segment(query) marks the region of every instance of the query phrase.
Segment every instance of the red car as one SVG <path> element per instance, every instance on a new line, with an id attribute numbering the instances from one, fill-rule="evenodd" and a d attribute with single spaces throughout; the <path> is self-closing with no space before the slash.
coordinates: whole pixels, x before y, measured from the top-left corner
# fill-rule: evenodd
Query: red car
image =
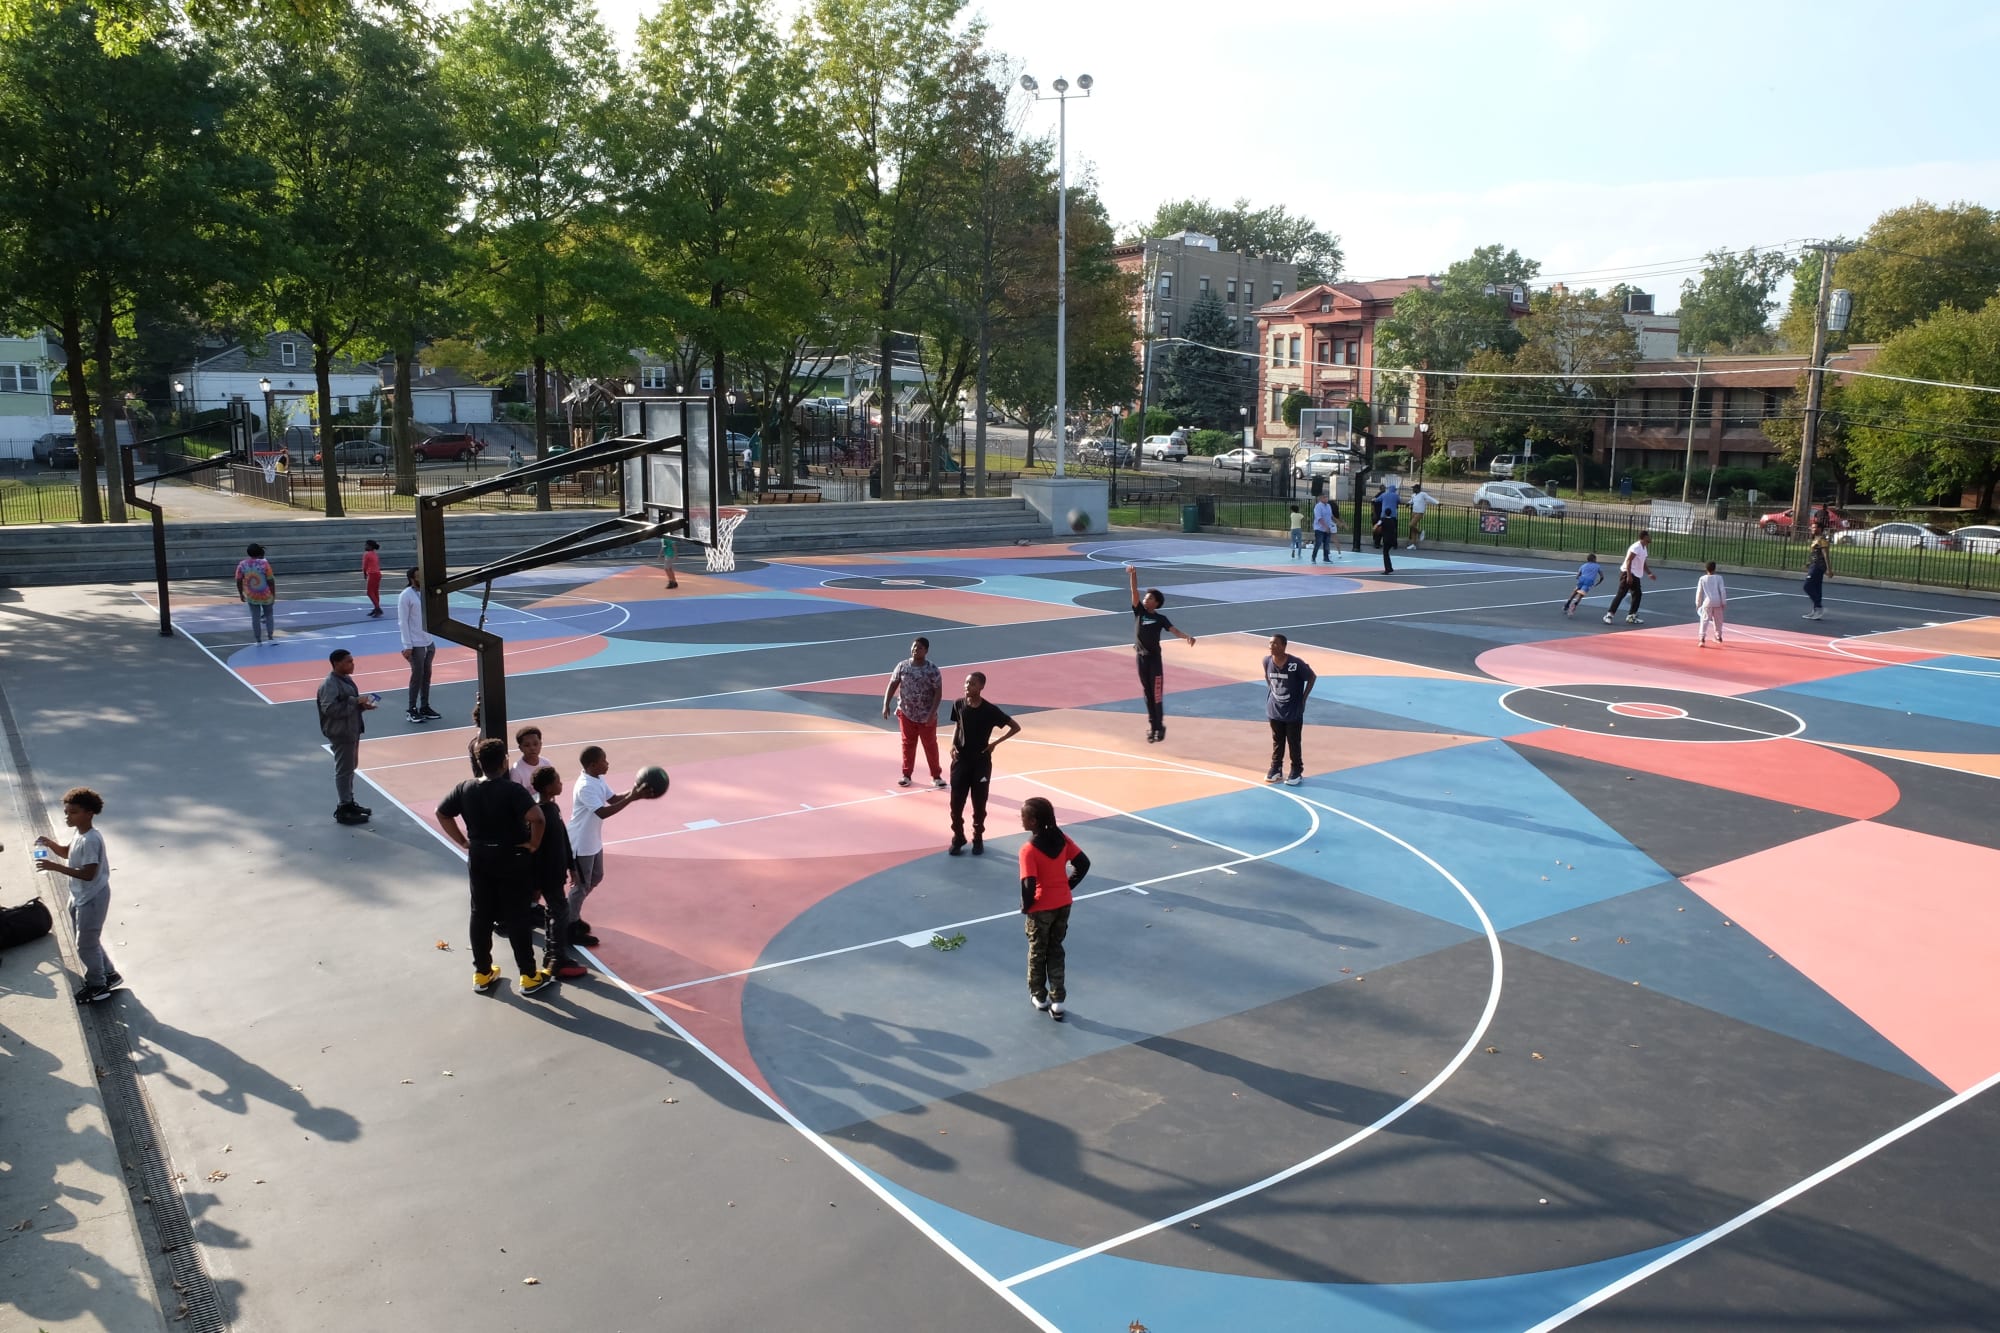
<path id="1" fill-rule="evenodd" d="M 1844 531 L 1857 525 L 1831 506 L 1819 505 L 1810 510 L 1809 522 L 1817 521 L 1824 531 Z M 1790 537 L 1793 527 L 1793 512 L 1788 509 L 1765 514 L 1758 522 L 1765 534 Z"/>
<path id="2" fill-rule="evenodd" d="M 413 452 L 417 460 L 438 460 L 469 461 L 483 451 L 484 444 L 470 433 L 438 433 L 414 443 Z"/>

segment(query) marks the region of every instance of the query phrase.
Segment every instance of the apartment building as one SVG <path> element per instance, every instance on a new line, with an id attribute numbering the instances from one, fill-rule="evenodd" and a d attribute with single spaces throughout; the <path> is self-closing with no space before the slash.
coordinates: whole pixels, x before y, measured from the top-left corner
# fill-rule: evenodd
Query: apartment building
<path id="1" fill-rule="evenodd" d="M 1189 230 L 1114 247 L 1114 260 L 1120 269 L 1141 278 L 1132 315 L 1142 344 L 1153 338 L 1179 336 L 1185 329 L 1188 311 L 1203 293 L 1212 293 L 1220 299 L 1230 320 L 1236 346 L 1249 350 L 1256 341 L 1256 309 L 1297 286 L 1297 264 L 1275 259 L 1221 250 L 1217 238 Z"/>

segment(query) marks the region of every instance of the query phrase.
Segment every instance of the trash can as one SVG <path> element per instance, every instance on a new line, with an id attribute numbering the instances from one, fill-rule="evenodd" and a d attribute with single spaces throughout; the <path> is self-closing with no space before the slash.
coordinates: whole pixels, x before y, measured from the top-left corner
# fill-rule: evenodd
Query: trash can
<path id="1" fill-rule="evenodd" d="M 1717 520 L 1727 520 L 1729 513 L 1729 504 L 1726 498 L 1720 498 L 1713 501 L 1712 517 Z"/>
<path id="2" fill-rule="evenodd" d="M 1195 504 L 1184 504 L 1181 508 L 1181 532 L 1186 533 L 1196 533 L 1201 530 L 1200 515 L 1200 508 Z"/>
<path id="3" fill-rule="evenodd" d="M 1201 524 L 1212 526 L 1217 523 L 1217 505 L 1216 498 L 1211 495 L 1197 496 L 1198 519 Z"/>

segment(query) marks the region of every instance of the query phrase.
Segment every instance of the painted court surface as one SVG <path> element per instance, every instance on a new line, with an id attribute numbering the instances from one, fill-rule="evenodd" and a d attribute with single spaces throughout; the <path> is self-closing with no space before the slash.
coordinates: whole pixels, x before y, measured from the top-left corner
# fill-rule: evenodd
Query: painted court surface
<path id="1" fill-rule="evenodd" d="M 513 722 L 539 721 L 567 782 L 584 744 L 605 745 L 617 783 L 654 761 L 672 769 L 673 792 L 608 824 L 608 872 L 590 907 L 602 968 L 1044 1328 L 1439 1330 L 1731 1326 L 1976 1328 L 2000 1321 L 2000 1097 L 2000 864 L 2000 618 L 1989 603 L 1837 586 L 1826 621 L 1810 623 L 1791 583 L 1733 579 L 1727 644 L 1696 647 L 1689 572 L 1664 570 L 1639 628 L 1601 625 L 1602 595 L 1565 620 L 1566 569 L 1401 553 L 1392 579 L 1364 556 L 1318 570 L 1235 539 L 1121 538 L 1034 547 L 777 560 L 664 588 L 656 566 L 561 567 L 505 581 L 488 620 L 508 637 Z M 386 696 L 361 756 L 378 820 L 421 819 L 464 773 L 470 656 L 441 644 L 437 728 L 404 725 L 396 631 L 341 580 L 288 584 L 275 646 L 250 646 L 234 598 L 177 603 L 181 628 L 276 707 L 310 698 L 333 640 L 356 651 L 361 686 Z M 987 855 L 947 858 L 947 794 L 897 786 L 897 742 L 879 707 L 887 671 L 922 632 L 953 693 L 974 666 L 1024 732 L 997 752 Z M 1020 800 L 1043 794 L 1093 863 L 1069 932 L 1070 1019 L 1057 1025 L 1027 1003 L 1015 868 Z M 1268 786 L 1261 657 L 1274 630 L 1316 669 L 1300 788 Z M 1146 744 L 1121 563 L 1131 559 L 1199 644 L 1167 643 L 1167 740 Z"/>

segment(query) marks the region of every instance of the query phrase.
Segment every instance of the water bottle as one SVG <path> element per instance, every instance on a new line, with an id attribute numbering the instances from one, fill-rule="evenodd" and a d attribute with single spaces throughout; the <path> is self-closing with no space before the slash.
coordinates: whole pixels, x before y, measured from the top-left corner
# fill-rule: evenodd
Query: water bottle
<path id="1" fill-rule="evenodd" d="M 33 848 L 32 856 L 34 861 L 39 862 L 47 860 L 50 856 L 50 850 L 43 846 L 38 845 Z"/>

